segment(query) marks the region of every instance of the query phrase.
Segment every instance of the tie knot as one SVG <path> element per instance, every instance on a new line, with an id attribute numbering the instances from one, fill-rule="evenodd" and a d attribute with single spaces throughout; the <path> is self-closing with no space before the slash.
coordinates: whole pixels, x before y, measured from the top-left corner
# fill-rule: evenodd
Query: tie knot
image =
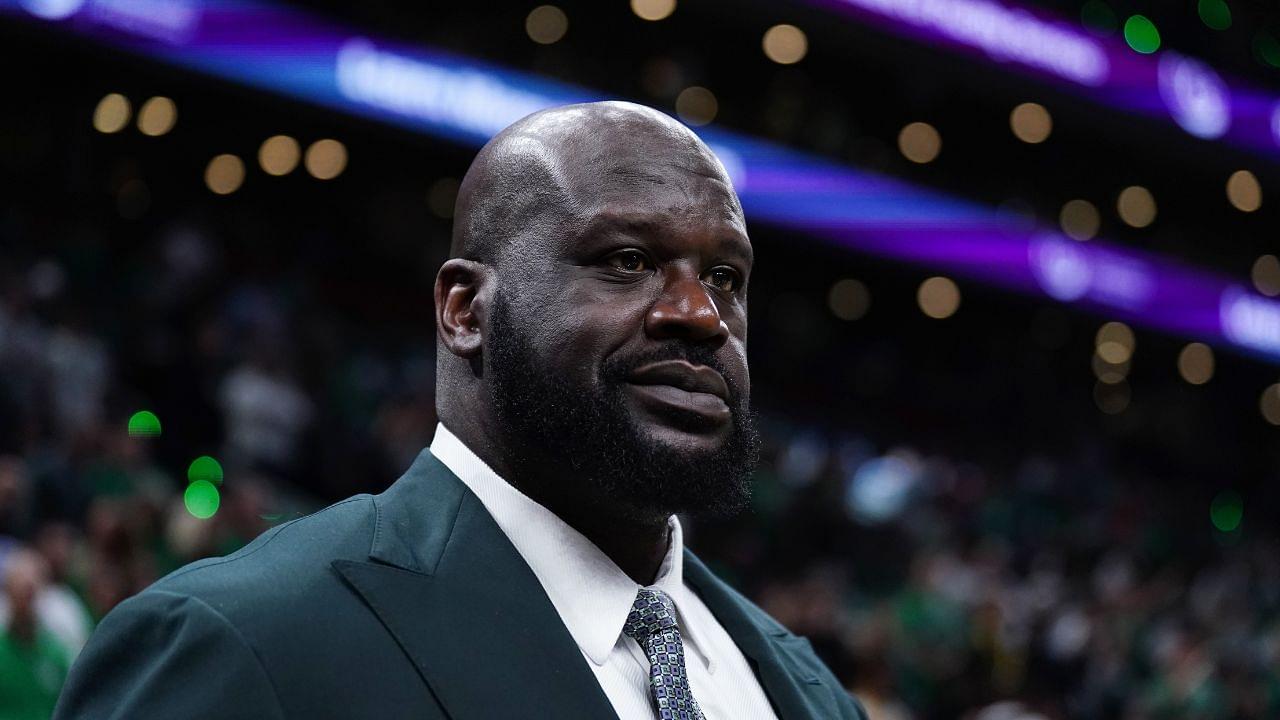
<path id="1" fill-rule="evenodd" d="M 672 601 L 666 594 L 658 590 L 649 588 L 640 588 L 624 626 L 624 633 L 638 641 L 641 641 L 656 634 L 676 627 L 675 609 Z"/>

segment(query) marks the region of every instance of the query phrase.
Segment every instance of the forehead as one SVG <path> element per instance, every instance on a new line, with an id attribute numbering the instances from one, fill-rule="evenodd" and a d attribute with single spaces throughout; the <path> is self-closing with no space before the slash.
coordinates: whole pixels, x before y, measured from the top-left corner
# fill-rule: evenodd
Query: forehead
<path id="1" fill-rule="evenodd" d="M 707 234 L 734 240 L 749 247 L 744 218 L 737 196 L 719 164 L 709 152 L 643 152 L 644 148 L 633 147 L 576 167 L 565 174 L 577 219 L 583 228 L 638 230 L 673 235 Z"/>

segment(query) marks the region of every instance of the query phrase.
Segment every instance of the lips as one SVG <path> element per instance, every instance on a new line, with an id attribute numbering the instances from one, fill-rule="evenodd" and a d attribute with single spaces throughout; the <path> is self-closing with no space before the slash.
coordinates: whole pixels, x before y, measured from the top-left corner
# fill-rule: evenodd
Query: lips
<path id="1" fill-rule="evenodd" d="M 728 388 L 722 376 L 711 368 L 682 361 L 664 361 L 643 366 L 631 374 L 628 379 L 632 392 L 643 407 L 663 418 L 685 428 L 702 431 L 725 428 L 732 415 L 728 403 Z"/>
<path id="2" fill-rule="evenodd" d="M 692 393 L 704 393 L 716 396 L 721 400 L 727 402 L 729 397 L 727 385 L 721 375 L 710 367 L 697 365 L 681 360 L 673 360 L 648 364 L 634 371 L 627 379 L 635 385 L 670 386 Z"/>

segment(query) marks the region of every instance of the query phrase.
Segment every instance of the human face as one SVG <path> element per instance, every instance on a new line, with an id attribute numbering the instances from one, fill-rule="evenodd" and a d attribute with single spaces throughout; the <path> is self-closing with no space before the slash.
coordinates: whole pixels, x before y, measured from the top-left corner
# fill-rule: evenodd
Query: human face
<path id="1" fill-rule="evenodd" d="M 592 203 L 554 239 L 516 248 L 503 261 L 505 278 L 495 298 L 487 343 L 495 405 L 506 422 L 543 448 L 563 446 L 562 454 L 637 509 L 650 512 L 728 512 L 746 501 L 746 478 L 758 454 L 758 437 L 750 416 L 746 342 L 746 294 L 752 256 L 735 197 L 716 166 L 685 163 L 648 164 L 633 172 L 605 172 L 592 189 Z"/>

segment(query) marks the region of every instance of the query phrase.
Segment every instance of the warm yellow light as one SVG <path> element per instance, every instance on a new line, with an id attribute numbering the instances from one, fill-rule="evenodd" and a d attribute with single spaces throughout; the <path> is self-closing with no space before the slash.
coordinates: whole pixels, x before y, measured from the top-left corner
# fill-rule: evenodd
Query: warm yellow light
<path id="1" fill-rule="evenodd" d="M 1126 360 L 1125 362 L 1113 364 L 1108 362 L 1100 355 L 1095 353 L 1091 360 L 1091 366 L 1094 373 L 1100 382 L 1111 384 L 1119 383 L 1125 380 L 1130 370 L 1130 363 Z"/>
<path id="2" fill-rule="evenodd" d="M 1116 365 L 1128 362 L 1132 354 L 1132 349 L 1117 342 L 1111 341 L 1107 341 L 1099 344 L 1096 348 L 1096 352 L 1099 357 L 1108 364 Z"/>
<path id="3" fill-rule="evenodd" d="M 765 55 L 774 62 L 785 65 L 797 63 L 805 57 L 808 48 L 807 37 L 803 31 L 794 25 L 786 24 L 779 24 L 768 29 L 763 37 L 762 44 Z"/>
<path id="4" fill-rule="evenodd" d="M 865 315 L 869 308 L 870 302 L 869 292 L 865 284 L 855 279 L 842 279 L 833 284 L 828 293 L 828 302 L 831 312 L 837 317 L 843 320 L 850 321 L 856 320 Z"/>
<path id="5" fill-rule="evenodd" d="M 1125 223 L 1136 228 L 1142 228 L 1148 226 L 1154 221 L 1157 211 L 1155 200 L 1150 191 L 1141 186 L 1130 186 L 1121 191 L 1117 203 L 1118 214 Z"/>
<path id="6" fill-rule="evenodd" d="M 259 148 L 258 155 L 259 164 L 266 173 L 275 176 L 283 176 L 293 171 L 297 166 L 301 157 L 301 152 L 299 144 L 294 138 L 286 135 L 275 135 L 265 140 Z"/>
<path id="7" fill-rule="evenodd" d="M 1227 196 L 1231 205 L 1244 212 L 1252 212 L 1258 210 L 1262 203 L 1262 192 L 1260 184 L 1255 175 L 1247 170 L 1240 170 L 1235 172 L 1229 177 L 1226 187 Z"/>
<path id="8" fill-rule="evenodd" d="M 244 164 L 240 158 L 231 154 L 221 154 L 214 157 L 206 167 L 204 178 L 206 184 L 211 191 L 220 195 L 227 195 L 237 190 L 243 182 L 245 177 L 245 169 Z"/>
<path id="9" fill-rule="evenodd" d="M 139 109 L 137 120 L 137 126 L 142 133 L 149 136 L 160 136 L 169 132 L 176 123 L 176 104 L 169 98 L 158 95 L 147 100 Z"/>
<path id="10" fill-rule="evenodd" d="M 715 117 L 718 111 L 718 102 L 713 93 L 704 87 L 696 86 L 691 86 L 680 92 L 675 103 L 677 113 L 682 120 L 688 124 L 694 126 L 704 125 L 711 122 Z"/>
<path id="11" fill-rule="evenodd" d="M 1256 289 L 1261 293 L 1268 296 L 1275 296 L 1280 295 L 1280 260 L 1274 255 L 1267 254 L 1259 257 L 1252 266 L 1251 276 Z"/>
<path id="12" fill-rule="evenodd" d="M 347 152 L 345 146 L 339 141 L 332 139 L 322 139 L 313 143 L 308 147 L 304 159 L 304 164 L 309 173 L 317 179 L 328 180 L 336 177 L 342 173 L 347 164 Z"/>
<path id="13" fill-rule="evenodd" d="M 1268 422 L 1274 425 L 1280 425 L 1280 384 L 1273 384 L 1265 389 L 1260 398 L 1260 409 L 1263 416 Z"/>
<path id="14" fill-rule="evenodd" d="M 1179 372 L 1183 379 L 1190 384 L 1199 385 L 1205 384 L 1212 378 L 1214 371 L 1214 356 L 1211 348 L 1202 343 L 1195 342 L 1185 346 L 1179 354 L 1177 363 Z"/>
<path id="15" fill-rule="evenodd" d="M 552 44 L 562 39 L 567 32 L 568 26 L 568 19 L 564 12 L 559 8 L 553 5 L 543 5 L 535 8 L 527 15 L 525 25 L 528 36 L 536 43 L 547 45 Z"/>
<path id="16" fill-rule="evenodd" d="M 122 94 L 112 93 L 103 97 L 96 106 L 93 115 L 93 127 L 100 132 L 109 134 L 119 132 L 128 124 L 131 112 L 130 102 Z"/>
<path id="17" fill-rule="evenodd" d="M 923 164 L 933 161 L 940 154 L 941 144 L 941 139 L 937 130 L 932 126 L 923 122 L 912 122 L 903 128 L 898 137 L 898 143 L 901 153 L 910 161 Z"/>
<path id="18" fill-rule="evenodd" d="M 634 14 L 647 21 L 658 21 L 669 17 L 674 11 L 676 7 L 676 0 L 631 0 L 631 8 Z"/>
<path id="19" fill-rule="evenodd" d="M 1045 107 L 1036 103 L 1028 102 L 1016 106 L 1010 114 L 1010 125 L 1014 135 L 1025 143 L 1036 144 L 1043 142 L 1049 137 L 1052 129 L 1052 118 Z"/>
<path id="20" fill-rule="evenodd" d="M 1106 323 L 1100 327 L 1095 336 L 1095 345 L 1099 347 L 1108 343 L 1113 343 L 1122 347 L 1131 353 L 1136 348 L 1136 339 L 1132 330 L 1124 323 L 1113 321 Z"/>
<path id="21" fill-rule="evenodd" d="M 945 277 L 935 276 L 924 281 L 920 286 L 917 293 L 918 304 L 923 312 L 931 318 L 942 319 L 949 317 L 957 311 L 961 299 L 959 289 L 953 281 Z"/>
<path id="22" fill-rule="evenodd" d="M 1100 225 L 1100 214 L 1096 207 L 1087 200 L 1079 199 L 1073 199 L 1064 204 L 1061 210 L 1059 219 L 1061 228 L 1065 234 L 1076 240 L 1083 241 L 1091 239 L 1096 236 Z"/>

